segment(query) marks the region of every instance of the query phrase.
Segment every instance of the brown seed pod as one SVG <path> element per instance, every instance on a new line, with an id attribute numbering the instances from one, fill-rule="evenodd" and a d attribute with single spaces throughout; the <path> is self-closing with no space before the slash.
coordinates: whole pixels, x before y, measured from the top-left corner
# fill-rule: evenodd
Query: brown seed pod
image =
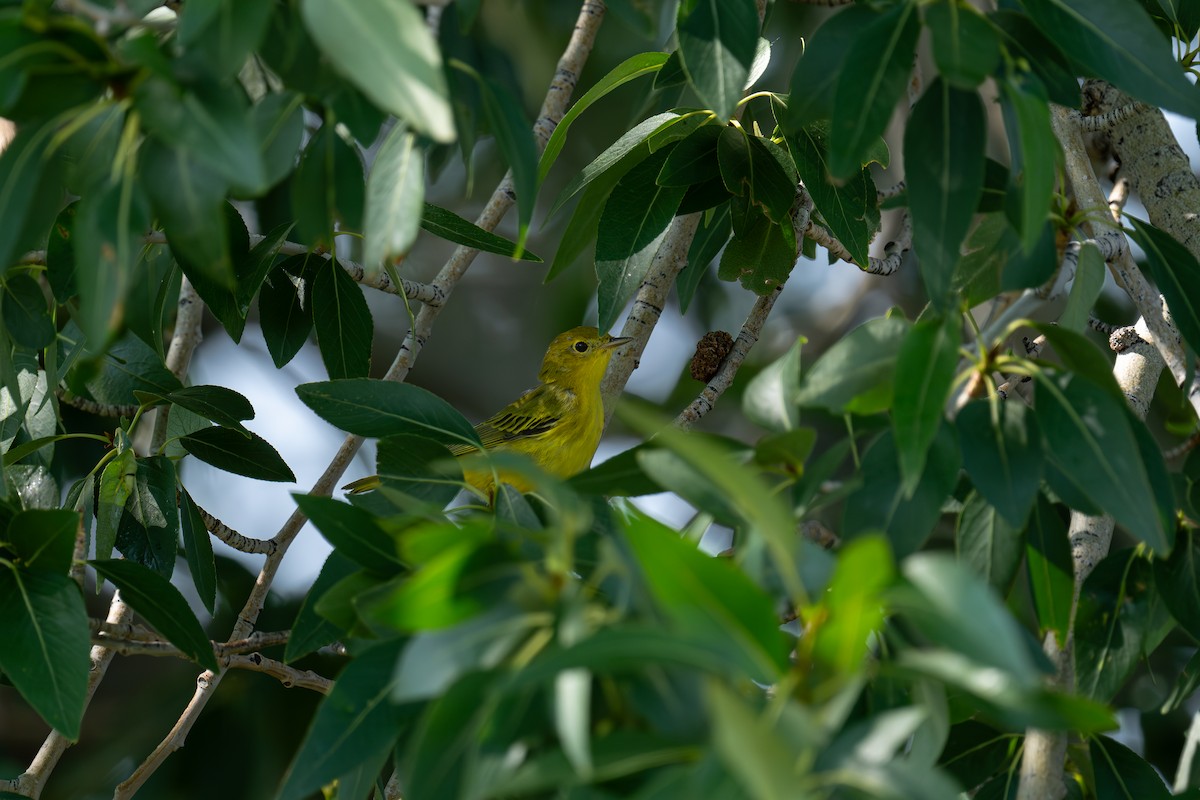
<path id="1" fill-rule="evenodd" d="M 732 348 L 734 341 L 731 335 L 724 331 L 709 331 L 698 341 L 690 367 L 690 373 L 693 379 L 706 383 L 714 377 L 723 361 Z"/>

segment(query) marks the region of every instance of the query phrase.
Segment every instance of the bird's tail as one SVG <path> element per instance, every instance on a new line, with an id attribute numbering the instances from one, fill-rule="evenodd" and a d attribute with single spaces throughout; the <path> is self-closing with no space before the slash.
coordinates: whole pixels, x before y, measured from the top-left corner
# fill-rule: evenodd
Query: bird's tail
<path id="1" fill-rule="evenodd" d="M 351 482 L 343 486 L 342 489 L 351 494 L 359 494 L 375 490 L 381 486 L 381 481 L 377 475 L 371 475 Z"/>

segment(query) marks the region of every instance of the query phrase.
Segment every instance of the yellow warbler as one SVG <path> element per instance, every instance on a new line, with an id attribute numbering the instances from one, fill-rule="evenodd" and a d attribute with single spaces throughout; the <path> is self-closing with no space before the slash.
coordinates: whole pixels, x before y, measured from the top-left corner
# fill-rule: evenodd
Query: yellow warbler
<path id="1" fill-rule="evenodd" d="M 576 327 L 557 336 L 551 343 L 544 357 L 538 377 L 541 383 L 488 419 L 474 426 L 485 450 L 519 453 L 529 457 L 545 472 L 560 477 L 568 477 L 588 467 L 599 443 L 604 422 L 600 383 L 615 349 L 631 340 L 600 333 L 593 327 Z M 468 467 L 464 472 L 465 480 L 490 499 L 494 496 L 497 474 L 489 469 L 475 470 Z M 377 476 L 369 476 L 342 487 L 353 494 L 377 489 L 381 482 Z M 523 476 L 501 471 L 498 478 L 523 492 L 534 488 Z M 452 444 L 450 451 L 459 456 L 477 452 L 477 447 Z"/>

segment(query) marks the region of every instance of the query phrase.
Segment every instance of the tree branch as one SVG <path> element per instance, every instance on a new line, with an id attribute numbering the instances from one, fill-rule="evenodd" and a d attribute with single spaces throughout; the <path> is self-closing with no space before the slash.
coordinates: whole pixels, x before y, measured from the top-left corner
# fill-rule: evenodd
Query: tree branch
<path id="1" fill-rule="evenodd" d="M 206 528 L 210 533 L 233 549 L 252 554 L 264 554 L 269 555 L 275 552 L 278 547 L 277 543 L 274 539 L 264 540 L 247 537 L 226 525 L 198 504 L 194 504 Z"/>

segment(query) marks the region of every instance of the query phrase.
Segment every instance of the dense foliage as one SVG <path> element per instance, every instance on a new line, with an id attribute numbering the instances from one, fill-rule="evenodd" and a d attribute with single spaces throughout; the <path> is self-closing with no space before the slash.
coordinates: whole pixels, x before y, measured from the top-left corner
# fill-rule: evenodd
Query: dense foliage
<path id="1" fill-rule="evenodd" d="M 1200 272 L 1196 181 L 1173 138 L 1163 146 L 1184 168 L 1143 178 L 1139 146 L 1165 127 L 1159 108 L 1197 119 L 1198 6 L 1169 0 L 873 0 L 831 10 L 743 0 L 585 1 L 573 32 L 559 2 L 537 5 L 564 56 L 538 120 L 527 117 L 516 71 L 489 40 L 480 0 L 421 9 L 405 0 L 10 0 L 0 3 L 0 114 L 16 127 L 0 158 L 0 671 L 6 708 L 24 704 L 54 729 L 38 759 L 8 757 L 5 789 L 23 796 L 66 796 L 71 741 L 103 738 L 121 769 L 75 791 L 129 796 L 163 766 L 200 749 L 222 796 L 261 796 L 266 744 L 248 739 L 174 754 L 232 670 L 253 670 L 238 703 L 267 683 L 324 693 L 289 764 L 265 778 L 279 797 L 519 798 L 959 798 L 1154 798 L 1171 796 L 1156 767 L 1196 797 L 1195 731 L 1183 740 L 1200 668 L 1200 542 L 1195 534 L 1200 456 L 1163 457 L 1197 430 Z M 593 282 L 597 325 L 636 337 L 604 391 L 614 404 L 673 287 L 679 306 L 724 303 L 735 283 L 757 299 L 736 344 L 715 354 L 704 397 L 686 411 L 626 399 L 615 413 L 644 442 L 566 481 L 500 455 L 493 466 L 527 474 L 537 490 L 458 502 L 463 471 L 446 446 L 477 441 L 469 420 L 439 395 L 404 381 L 476 251 L 542 264 L 527 246 L 536 211 L 565 222 L 543 269 L 549 279 Z M 235 343 L 255 324 L 280 369 L 314 336 L 329 379 L 294 387 L 308 408 L 352 437 L 274 537 L 241 536 L 193 501 L 179 468 L 191 458 L 260 481 L 295 482 L 292 467 L 251 427 L 257 410 L 237 391 L 187 378 L 204 308 Z M 732 384 L 728 430 L 690 431 L 728 387 L 794 268 L 826 257 L 906 287 L 900 305 L 830 339 L 813 358 L 802 340 Z M 205 670 L 177 728 L 132 738 L 124 723 L 85 730 L 85 710 L 113 655 L 173 655 Z M 283 636 L 260 623 L 275 572 L 306 518 L 334 548 Z M 473 182 L 481 147 L 505 161 L 510 173 L 474 224 L 466 200 L 440 207 L 425 198 L 447 169 Z M 372 369 L 373 318 L 364 292 L 378 291 L 409 333 L 390 370 Z M 333 497 L 361 437 L 378 440 L 380 491 Z M 461 245 L 432 281 L 405 270 L 418 236 Z M 658 521 L 630 498 L 672 492 L 696 510 L 680 530 Z M 611 58 L 570 97 L 590 50 L 637 35 L 643 51 Z M 615 92 L 638 113 L 605 143 L 588 138 Z M 257 581 L 234 579 L 227 546 L 266 557 Z M 289 736 L 292 714 L 263 711 L 262 736 Z M 125 720 L 149 719 L 149 702 L 132 691 L 121 698 Z M 1141 195 L 1148 221 L 1121 217 L 1125 184 Z M 99 586 L 120 589 L 109 616 L 87 608 Z M 1139 716 L 1167 742 L 1138 746 L 1129 721 Z M 1103 341 L 1101 315 L 1140 322 Z M 1085 130 L 1105 186 L 1115 188 L 1111 209 L 1083 146 Z M 492 233 L 515 196 L 514 236 Z"/>

